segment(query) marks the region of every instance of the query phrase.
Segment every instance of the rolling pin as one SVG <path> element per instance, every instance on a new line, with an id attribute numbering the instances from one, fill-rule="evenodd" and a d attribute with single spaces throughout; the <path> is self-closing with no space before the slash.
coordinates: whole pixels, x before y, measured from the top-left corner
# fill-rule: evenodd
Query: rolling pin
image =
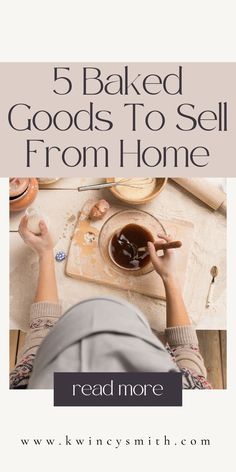
<path id="1" fill-rule="evenodd" d="M 182 187 L 197 198 L 206 204 L 206 205 L 215 210 L 219 210 L 226 215 L 227 203 L 227 199 L 226 195 L 223 191 L 211 184 L 205 180 L 200 178 L 172 178 L 173 181 Z"/>

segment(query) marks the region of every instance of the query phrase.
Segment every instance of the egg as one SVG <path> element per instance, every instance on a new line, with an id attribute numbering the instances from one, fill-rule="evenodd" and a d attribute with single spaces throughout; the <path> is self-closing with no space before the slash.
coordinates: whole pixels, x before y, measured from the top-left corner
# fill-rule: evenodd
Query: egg
<path id="1" fill-rule="evenodd" d="M 110 207 L 109 203 L 104 199 L 101 199 L 92 207 L 89 214 L 89 218 L 93 221 L 99 220 L 103 218 L 107 212 Z"/>

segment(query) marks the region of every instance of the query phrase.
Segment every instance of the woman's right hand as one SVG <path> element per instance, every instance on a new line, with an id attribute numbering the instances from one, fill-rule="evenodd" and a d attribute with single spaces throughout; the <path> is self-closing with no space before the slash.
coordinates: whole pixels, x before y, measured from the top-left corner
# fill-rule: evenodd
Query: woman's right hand
<path id="1" fill-rule="evenodd" d="M 150 256 L 151 261 L 156 271 L 161 277 L 164 283 L 169 279 L 177 279 L 177 264 L 176 249 L 167 249 L 163 251 L 164 254 L 160 256 L 157 253 L 153 242 L 148 242 L 148 248 Z M 163 242 L 170 242 L 174 239 L 164 234 L 158 234 L 159 239 L 154 242 L 164 243 Z"/>
<path id="2" fill-rule="evenodd" d="M 41 235 L 36 235 L 30 231 L 27 226 L 28 220 L 27 216 L 25 216 L 21 219 L 18 231 L 24 242 L 30 247 L 41 257 L 48 254 L 48 253 L 52 253 L 53 249 L 53 244 L 51 236 L 45 223 L 42 219 L 39 224 L 41 232 Z"/>

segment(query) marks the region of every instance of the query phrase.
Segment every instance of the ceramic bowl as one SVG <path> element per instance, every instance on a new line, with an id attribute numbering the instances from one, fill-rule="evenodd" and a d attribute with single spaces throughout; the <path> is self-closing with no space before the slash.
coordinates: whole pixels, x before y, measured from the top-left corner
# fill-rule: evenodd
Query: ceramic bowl
<path id="1" fill-rule="evenodd" d="M 147 196 L 143 198 L 137 199 L 132 199 L 127 198 L 120 193 L 118 187 L 111 187 L 110 190 L 115 197 L 124 202 L 130 204 L 135 205 L 139 205 L 147 203 L 152 200 L 156 198 L 163 190 L 166 184 L 168 179 L 166 178 L 155 178 L 155 187 L 151 193 Z M 110 183 L 110 182 L 114 182 L 116 180 L 113 178 L 106 178 L 106 181 Z"/>
<path id="2" fill-rule="evenodd" d="M 38 193 L 38 182 L 36 178 L 31 178 L 27 179 L 24 179 L 28 181 L 24 191 L 18 195 L 10 196 L 10 211 L 13 212 L 22 211 L 29 207 L 36 198 Z"/>

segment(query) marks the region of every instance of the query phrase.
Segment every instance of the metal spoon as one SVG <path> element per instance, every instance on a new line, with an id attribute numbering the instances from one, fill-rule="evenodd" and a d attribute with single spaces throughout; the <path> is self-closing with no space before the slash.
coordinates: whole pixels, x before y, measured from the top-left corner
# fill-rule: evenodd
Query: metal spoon
<path id="1" fill-rule="evenodd" d="M 109 188 L 119 186 L 124 186 L 132 188 L 143 188 L 143 187 L 136 185 L 128 184 L 120 182 L 103 182 L 105 183 L 87 185 L 78 187 L 77 189 L 78 191 L 97 190 L 105 188 Z"/>
<path id="2" fill-rule="evenodd" d="M 210 270 L 210 273 L 212 277 L 211 283 L 209 289 L 206 304 L 207 309 L 211 304 L 213 291 L 214 289 L 215 279 L 219 273 L 218 267 L 216 266 L 212 266 Z"/>

